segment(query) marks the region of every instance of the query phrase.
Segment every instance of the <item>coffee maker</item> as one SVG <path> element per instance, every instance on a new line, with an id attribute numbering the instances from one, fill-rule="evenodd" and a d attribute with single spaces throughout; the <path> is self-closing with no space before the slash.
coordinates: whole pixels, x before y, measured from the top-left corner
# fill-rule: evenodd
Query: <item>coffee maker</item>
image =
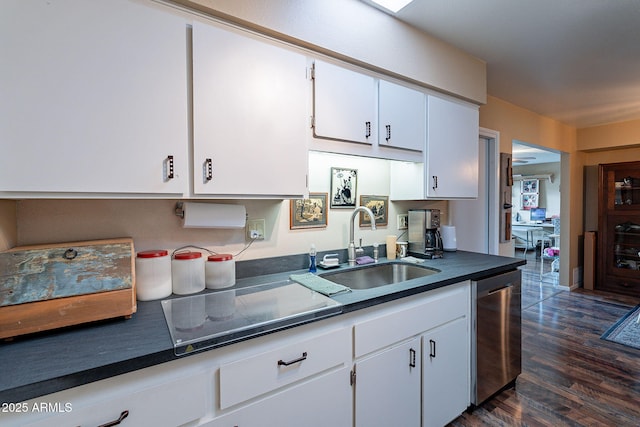
<path id="1" fill-rule="evenodd" d="M 443 244 L 439 229 L 440 225 L 440 209 L 412 209 L 408 211 L 408 250 L 409 254 L 421 258 L 433 259 L 436 258 L 442 258 L 443 254 Z"/>

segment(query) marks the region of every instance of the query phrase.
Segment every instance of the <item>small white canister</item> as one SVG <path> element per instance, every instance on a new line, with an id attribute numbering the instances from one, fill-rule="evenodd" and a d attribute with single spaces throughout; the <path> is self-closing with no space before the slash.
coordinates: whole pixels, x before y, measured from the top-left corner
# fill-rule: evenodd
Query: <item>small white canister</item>
<path id="1" fill-rule="evenodd" d="M 167 297 L 172 294 L 171 267 L 171 260 L 167 250 L 148 250 L 137 253 L 135 264 L 136 280 L 136 295 L 138 300 L 143 301 L 155 300 Z"/>
<path id="2" fill-rule="evenodd" d="M 199 292 L 205 289 L 204 264 L 204 259 L 200 252 L 194 252 L 188 251 L 186 252 L 180 252 L 175 254 L 171 262 L 172 278 L 172 289 L 174 294 L 183 295 L 191 294 Z"/>
<path id="3" fill-rule="evenodd" d="M 210 289 L 220 289 L 229 287 L 235 285 L 235 262 L 231 254 L 218 254 L 209 256 L 205 267 L 205 279 L 206 287 Z"/>

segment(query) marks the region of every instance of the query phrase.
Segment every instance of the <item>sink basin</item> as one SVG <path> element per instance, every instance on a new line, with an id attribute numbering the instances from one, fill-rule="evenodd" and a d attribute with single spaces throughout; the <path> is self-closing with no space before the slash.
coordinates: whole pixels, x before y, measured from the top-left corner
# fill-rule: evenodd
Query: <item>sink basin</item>
<path id="1" fill-rule="evenodd" d="M 439 272 L 440 270 L 408 264 L 400 263 L 389 263 L 385 264 L 373 265 L 350 270 L 322 274 L 322 277 L 335 283 L 341 284 L 355 290 L 362 289 L 369 289 L 401 282 L 431 275 Z"/>

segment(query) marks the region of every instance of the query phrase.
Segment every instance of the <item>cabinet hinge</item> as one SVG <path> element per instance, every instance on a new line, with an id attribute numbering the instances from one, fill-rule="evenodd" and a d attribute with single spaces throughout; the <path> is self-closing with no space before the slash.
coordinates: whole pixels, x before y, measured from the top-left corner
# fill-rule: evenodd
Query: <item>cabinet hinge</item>
<path id="1" fill-rule="evenodd" d="M 354 366 L 352 370 L 350 372 L 350 385 L 353 386 L 355 385 L 356 381 L 356 367 Z"/>
<path id="2" fill-rule="evenodd" d="M 315 127 L 315 118 L 314 116 L 310 116 L 310 127 L 313 128 Z"/>
<path id="3" fill-rule="evenodd" d="M 314 80 L 315 78 L 315 62 L 314 62 L 309 70 L 309 78 L 310 80 Z"/>

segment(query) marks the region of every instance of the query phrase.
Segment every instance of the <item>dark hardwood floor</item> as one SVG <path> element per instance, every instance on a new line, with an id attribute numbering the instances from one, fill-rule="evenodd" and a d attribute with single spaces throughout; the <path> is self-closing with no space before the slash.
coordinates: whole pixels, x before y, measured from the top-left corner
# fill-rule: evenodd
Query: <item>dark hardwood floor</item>
<path id="1" fill-rule="evenodd" d="M 449 425 L 457 426 L 640 426 L 640 350 L 600 339 L 601 335 L 618 319 L 639 303 L 640 299 L 595 291 L 581 289 L 571 292 L 559 290 L 550 283 L 540 282 L 539 267 L 534 256 L 528 255 L 528 265 L 523 268 L 522 329 L 522 373 L 517 379 L 515 388 L 507 389 L 473 410 L 464 414 Z"/>

